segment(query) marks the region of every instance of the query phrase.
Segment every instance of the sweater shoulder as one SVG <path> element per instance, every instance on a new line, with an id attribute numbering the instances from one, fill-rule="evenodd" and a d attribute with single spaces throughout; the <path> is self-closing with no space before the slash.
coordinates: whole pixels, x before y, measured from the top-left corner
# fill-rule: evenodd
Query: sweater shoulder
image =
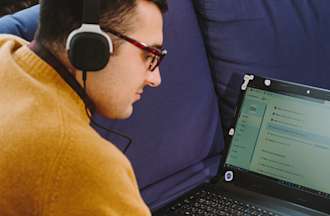
<path id="1" fill-rule="evenodd" d="M 52 195 L 50 204 L 46 208 L 54 211 L 58 215 L 62 215 L 60 211 L 62 208 L 74 215 L 81 211 L 81 203 L 84 203 L 84 211 L 90 211 L 90 215 L 150 215 L 149 210 L 140 195 L 136 179 L 131 165 L 125 155 L 111 143 L 105 140 L 91 129 L 77 126 L 76 128 L 70 130 L 68 134 L 66 148 L 57 164 L 58 168 L 50 185 L 49 191 Z M 66 206 L 71 206 L 68 210 Z"/>
<path id="2" fill-rule="evenodd" d="M 0 34 L 0 46 L 5 43 L 8 42 L 12 42 L 21 46 L 24 45 L 25 45 L 29 43 L 25 40 L 21 38 L 14 35 L 6 34 Z"/>

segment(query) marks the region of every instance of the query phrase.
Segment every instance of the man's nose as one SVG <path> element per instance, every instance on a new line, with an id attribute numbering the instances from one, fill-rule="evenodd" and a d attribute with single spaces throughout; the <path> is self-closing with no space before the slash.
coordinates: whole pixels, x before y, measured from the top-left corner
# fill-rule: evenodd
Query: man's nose
<path id="1" fill-rule="evenodd" d="M 161 83 L 161 79 L 160 70 L 158 66 L 155 70 L 148 73 L 148 79 L 147 81 L 149 86 L 154 87 L 156 87 L 160 85 Z"/>

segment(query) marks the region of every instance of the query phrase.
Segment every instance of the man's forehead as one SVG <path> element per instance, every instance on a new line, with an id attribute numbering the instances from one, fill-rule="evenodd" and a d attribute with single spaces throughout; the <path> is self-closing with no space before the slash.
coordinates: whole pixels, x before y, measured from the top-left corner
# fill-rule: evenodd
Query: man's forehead
<path id="1" fill-rule="evenodd" d="M 139 39 L 144 42 L 149 46 L 152 46 L 156 48 L 161 48 L 163 41 L 163 18 L 161 12 L 157 6 L 153 2 L 145 0 L 138 0 L 136 9 L 133 20 L 133 34 Z"/>

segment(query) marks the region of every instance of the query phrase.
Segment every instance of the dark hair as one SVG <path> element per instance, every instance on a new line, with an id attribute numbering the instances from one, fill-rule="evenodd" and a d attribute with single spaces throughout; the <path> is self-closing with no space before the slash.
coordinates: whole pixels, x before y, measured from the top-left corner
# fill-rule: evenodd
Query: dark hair
<path id="1" fill-rule="evenodd" d="M 6 15 L 11 14 L 24 9 L 32 6 L 37 4 L 38 2 L 38 0 L 2 0 L 0 3 L 0 17 Z"/>
<path id="2" fill-rule="evenodd" d="M 39 27 L 35 38 L 40 42 L 51 47 L 56 46 L 64 47 L 66 39 L 71 31 L 77 28 L 81 25 L 82 15 L 82 0 L 41 0 L 40 18 Z M 132 18 L 134 15 L 137 0 L 103 0 L 101 3 L 100 22 L 100 26 L 106 26 L 123 33 L 131 30 L 131 26 Z M 162 13 L 167 12 L 167 4 L 166 0 L 147 0 L 156 4 Z M 114 47 L 118 47 L 119 43 L 115 37 L 113 37 Z"/>

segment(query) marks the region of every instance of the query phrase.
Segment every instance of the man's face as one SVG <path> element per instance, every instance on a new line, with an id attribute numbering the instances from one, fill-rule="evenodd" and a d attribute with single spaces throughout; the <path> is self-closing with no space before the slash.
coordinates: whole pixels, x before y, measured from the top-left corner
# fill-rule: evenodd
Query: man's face
<path id="1" fill-rule="evenodd" d="M 98 112 L 104 116 L 114 119 L 126 119 L 133 113 L 133 103 L 141 99 L 144 87 L 148 86 L 155 87 L 161 84 L 161 80 L 159 68 L 157 68 L 153 71 L 148 70 L 150 59 L 150 54 L 124 40 L 117 51 L 118 55 L 112 55 L 109 62 L 105 68 L 95 73 L 88 73 L 87 80 L 87 91 L 89 96 L 95 104 Z M 163 42 L 163 21 L 161 12 L 155 4 L 151 2 L 143 0 L 138 0 L 137 5 L 133 31 L 126 34 L 128 36 L 149 46 L 156 45 L 161 45 Z M 77 73 L 80 77 L 82 73 Z M 81 82 L 81 77 L 77 78 Z"/>

